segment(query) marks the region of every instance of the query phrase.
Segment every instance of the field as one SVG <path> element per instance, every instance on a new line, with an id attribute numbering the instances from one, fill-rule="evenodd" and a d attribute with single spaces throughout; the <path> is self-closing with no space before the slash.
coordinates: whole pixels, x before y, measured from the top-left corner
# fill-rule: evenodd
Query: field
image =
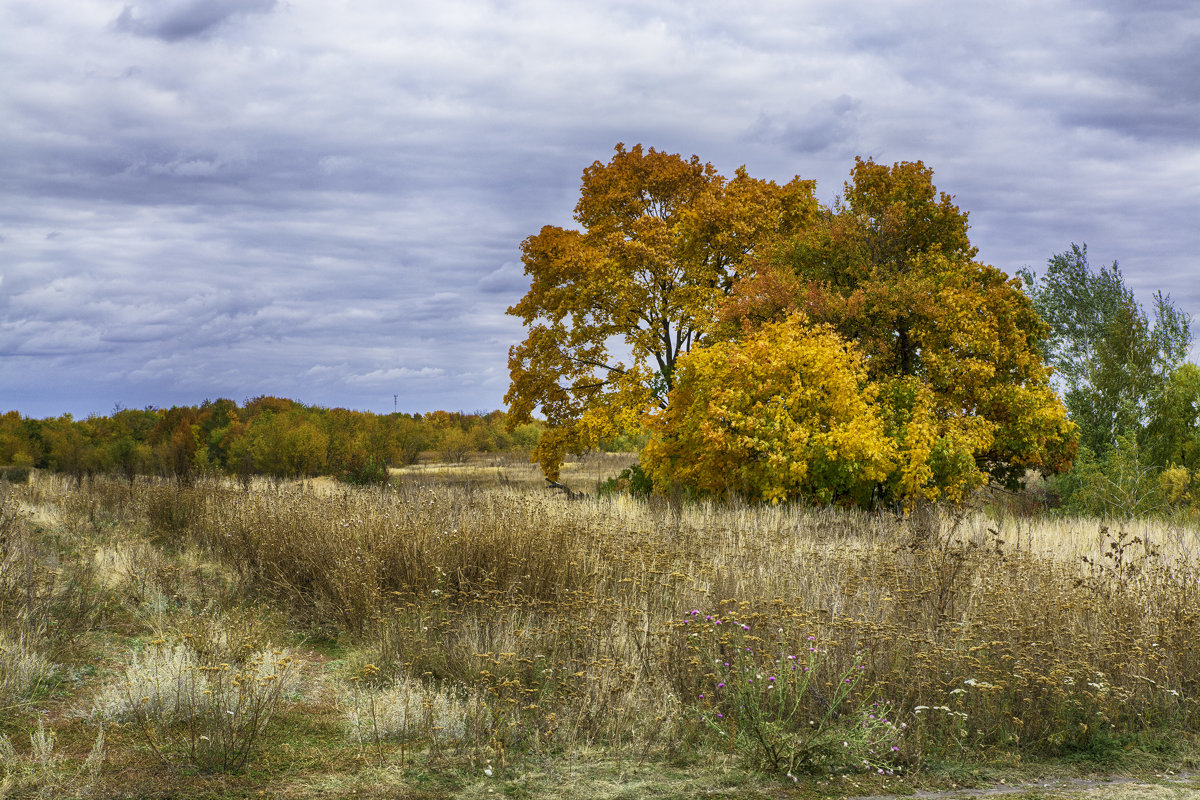
<path id="1" fill-rule="evenodd" d="M 460 465 L 425 464 L 397 472 L 389 489 L 350 487 L 325 481 L 283 483 L 74 481 L 38 472 L 23 485 L 0 485 L 0 797 L 694 797 L 829 797 L 897 793 L 1031 779 L 1131 772 L 1144 778 L 1195 769 L 1200 715 L 1200 531 L 1161 522 L 1017 518 L 996 504 L 953 513 L 928 508 L 908 516 L 613 497 L 570 499 L 542 487 L 532 466 L 497 458 Z M 568 465 L 564 482 L 586 488 L 630 463 L 617 454 Z M 1024 797 L 1068 796 L 1031 788 Z"/>

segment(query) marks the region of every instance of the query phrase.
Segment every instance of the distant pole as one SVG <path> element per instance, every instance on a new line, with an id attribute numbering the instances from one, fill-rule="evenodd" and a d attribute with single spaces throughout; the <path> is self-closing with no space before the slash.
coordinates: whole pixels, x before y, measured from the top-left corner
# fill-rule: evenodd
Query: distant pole
<path id="1" fill-rule="evenodd" d="M 398 409 L 398 394 L 393 394 L 394 400 L 394 411 L 395 413 Z"/>

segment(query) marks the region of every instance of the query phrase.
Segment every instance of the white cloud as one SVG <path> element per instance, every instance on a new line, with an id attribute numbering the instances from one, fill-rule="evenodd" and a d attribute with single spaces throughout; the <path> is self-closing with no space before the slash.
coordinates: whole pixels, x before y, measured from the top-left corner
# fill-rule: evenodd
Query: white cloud
<path id="1" fill-rule="evenodd" d="M 432 367 L 423 367 L 416 369 L 403 367 L 383 370 L 375 370 L 365 374 L 348 376 L 347 380 L 352 383 L 385 387 L 394 383 L 415 380 L 426 380 L 444 377 L 446 373 L 445 369 Z"/>

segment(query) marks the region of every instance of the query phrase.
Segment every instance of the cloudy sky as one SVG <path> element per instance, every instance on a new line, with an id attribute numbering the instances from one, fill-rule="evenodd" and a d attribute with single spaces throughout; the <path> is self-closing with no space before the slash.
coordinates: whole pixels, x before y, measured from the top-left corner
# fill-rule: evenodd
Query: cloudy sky
<path id="1" fill-rule="evenodd" d="M 437 0 L 4 0 L 0 8 L 0 405 L 33 417 L 88 413 L 274 394 L 313 404 L 379 411 L 404 411 L 497 409 L 507 387 L 506 352 L 523 331 L 504 311 L 525 292 L 518 244 L 545 224 L 570 225 L 582 170 L 621 142 L 702 157 L 727 175 L 743 163 L 756 178 L 816 178 L 821 200 L 832 202 L 858 153 L 885 162 L 923 159 L 969 216 L 980 259 L 1010 272 L 1086 241 L 1093 265 L 1118 260 L 1141 301 L 1160 288 L 1200 318 L 1200 6 L 1192 0 L 949 2 L 926 0 L 654 0 Z"/>

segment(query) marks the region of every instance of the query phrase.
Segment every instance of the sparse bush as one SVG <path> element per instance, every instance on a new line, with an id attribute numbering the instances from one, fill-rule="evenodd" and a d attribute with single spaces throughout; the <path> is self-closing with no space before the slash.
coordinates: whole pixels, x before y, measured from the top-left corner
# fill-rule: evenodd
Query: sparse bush
<path id="1" fill-rule="evenodd" d="M 65 773 L 60 767 L 63 757 L 55 754 L 56 738 L 55 731 L 46 729 L 44 721 L 39 718 L 37 728 L 29 735 L 30 751 L 26 758 L 19 755 L 6 734 L 0 734 L 0 770 L 3 774 L 0 784 L 0 798 L 19 797 L 64 797 L 66 791 L 77 790 L 84 796 L 90 796 L 106 756 L 104 729 L 101 725 L 89 755 L 80 767 L 72 773 Z"/>
<path id="2" fill-rule="evenodd" d="M 147 488 L 142 500 L 149 523 L 154 533 L 166 540 L 170 540 L 187 529 L 195 514 L 198 496 L 192 487 L 162 483 Z"/>
<path id="3" fill-rule="evenodd" d="M 773 631 L 758 631 L 759 615 L 745 617 L 705 614 L 693 609 L 684 620 L 682 630 L 700 676 L 701 690 L 694 700 L 701 719 L 720 742 L 726 742 L 759 765 L 778 772 L 792 773 L 835 770 L 873 771 L 891 775 L 899 768 L 900 746 L 907 724 L 895 720 L 891 705 L 872 699 L 872 691 L 862 687 L 865 666 L 860 654 L 843 668 L 831 668 L 828 649 L 813 634 L 797 643 L 781 627 Z"/>
<path id="4" fill-rule="evenodd" d="M 7 707 L 28 700 L 33 697 L 53 679 L 56 671 L 54 664 L 24 636 L 13 638 L 0 630 L 0 712 L 4 711 Z"/>
<path id="5" fill-rule="evenodd" d="M 5 781 L 0 784 L 0 790 L 11 790 L 15 788 L 38 789 L 38 797 L 49 796 L 61 787 L 56 768 L 61 757 L 54 754 L 56 739 L 54 731 L 47 731 L 43 721 L 39 718 L 37 730 L 31 733 L 29 738 L 31 747 L 28 757 L 23 760 L 17 753 L 6 735 L 0 734 L 0 766 L 4 766 Z M 3 791 L 2 797 L 8 797 L 8 791 Z"/>
<path id="6" fill-rule="evenodd" d="M 13 483 L 23 484 L 28 482 L 32 469 L 28 466 L 18 465 L 0 467 L 0 479 Z"/>
<path id="7" fill-rule="evenodd" d="M 418 743 L 425 743 L 435 748 L 473 738 L 476 743 L 488 741 L 491 737 L 491 715 L 483 698 L 477 693 L 465 687 L 440 687 L 405 675 L 398 678 L 389 686 L 378 688 L 370 686 L 379 671 L 373 664 L 367 664 L 352 680 L 354 684 L 354 696 L 345 717 L 348 733 L 364 750 L 369 747 L 378 750 L 385 741 L 398 741 L 408 746 Z"/>
<path id="8" fill-rule="evenodd" d="M 240 770 L 275 712 L 298 685 L 299 670 L 292 656 L 277 650 L 260 650 L 239 663 L 212 663 L 200 658 L 191 643 L 154 640 L 143 653 L 132 652 L 123 684 L 110 686 L 96 700 L 96 713 L 102 720 L 132 723 L 140 732 L 147 743 L 164 762 L 222 770 Z"/>

